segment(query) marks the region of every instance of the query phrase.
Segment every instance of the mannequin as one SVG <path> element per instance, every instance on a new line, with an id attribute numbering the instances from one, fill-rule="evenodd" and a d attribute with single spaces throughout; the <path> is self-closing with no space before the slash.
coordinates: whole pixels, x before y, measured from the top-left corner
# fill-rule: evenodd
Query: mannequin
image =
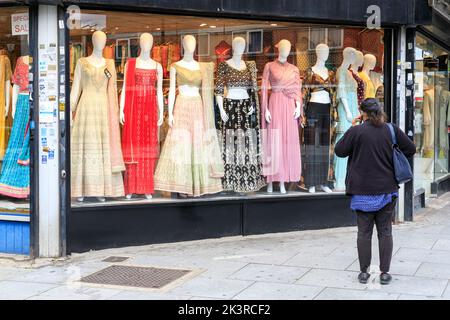
<path id="1" fill-rule="evenodd" d="M 349 69 L 351 65 L 355 63 L 356 59 L 356 49 L 349 47 L 344 49 L 343 54 L 343 62 L 337 72 L 338 84 L 338 96 L 339 104 L 338 106 L 339 122 L 337 130 L 337 141 L 339 141 L 348 129 L 351 127 L 353 119 L 359 116 L 359 112 L 357 94 L 357 90 L 358 86 L 356 80 L 353 78 L 352 73 Z M 348 159 L 335 157 L 335 162 L 334 160 L 336 182 L 335 187 L 338 190 L 344 190 Z"/>
<path id="2" fill-rule="evenodd" d="M 304 131 L 304 141 L 305 145 L 304 156 L 304 172 L 305 184 L 310 193 L 316 193 L 317 186 L 323 191 L 327 193 L 333 193 L 328 185 L 329 178 L 331 134 L 331 114 L 334 107 L 335 93 L 335 83 L 336 85 L 335 73 L 326 67 L 326 62 L 329 57 L 329 47 L 325 44 L 319 44 L 316 48 L 316 63 L 309 71 L 305 81 L 304 98 L 305 102 L 306 124 Z"/>
<path id="3" fill-rule="evenodd" d="M 106 197 L 117 197 L 124 196 L 122 173 L 125 169 L 120 143 L 119 112 L 118 108 L 115 64 L 113 60 L 103 58 L 103 51 L 105 47 L 107 38 L 105 33 L 101 31 L 95 31 L 92 36 L 93 52 L 89 57 L 79 59 L 76 68 L 70 98 L 71 102 L 73 127 L 72 132 L 72 193 L 79 202 L 83 202 L 85 196 L 97 198 L 100 202 L 104 202 Z M 98 137 L 107 137 L 108 144 L 103 139 Z M 84 137 L 89 137 L 89 141 Z"/>
<path id="4" fill-rule="evenodd" d="M 0 51 L 0 160 L 4 160 L 3 159 L 5 152 L 8 134 L 9 130 L 6 128 L 10 127 L 10 123 L 7 123 L 8 114 L 10 110 L 11 96 L 11 78 L 12 76 L 11 63 L 7 55 Z"/>
<path id="5" fill-rule="evenodd" d="M 435 89 L 434 84 L 432 79 L 424 75 L 424 87 L 423 110 L 423 124 L 424 130 L 423 151 L 423 157 L 428 158 L 433 158 L 435 146 L 434 147 L 435 123 Z"/>
<path id="6" fill-rule="evenodd" d="M 125 66 L 125 75 L 120 104 L 120 122 L 124 127 L 122 139 L 122 146 L 127 170 L 125 176 L 125 188 L 127 200 L 131 200 L 134 192 L 145 192 L 146 199 L 152 199 L 154 166 L 157 155 L 158 135 L 157 128 L 163 124 L 163 110 L 164 106 L 163 95 L 163 69 L 160 63 L 153 60 L 150 56 L 153 45 L 153 36 L 147 32 L 140 36 L 140 56 L 136 59 L 130 59 Z M 124 116 L 126 104 L 128 109 L 128 116 Z"/>
<path id="7" fill-rule="evenodd" d="M 242 193 L 254 192 L 260 190 L 265 184 L 262 170 L 260 120 L 259 100 L 257 86 L 257 70 L 255 61 L 243 61 L 242 57 L 246 47 L 245 39 L 237 37 L 232 41 L 233 56 L 230 60 L 220 63 L 218 68 L 215 93 L 222 121 L 218 126 L 221 131 L 223 158 L 225 165 L 225 175 L 223 179 L 224 190 Z"/>
<path id="8" fill-rule="evenodd" d="M 0 194 L 11 197 L 21 199 L 27 198 L 29 194 L 29 189 L 30 175 L 28 166 L 30 161 L 29 146 L 30 137 L 29 126 L 29 68 L 30 60 L 29 56 L 23 56 L 17 59 L 15 70 L 12 78 L 14 85 L 13 87 L 12 106 L 14 118 L 11 134 L 5 154 L 0 179 Z"/>
<path id="9" fill-rule="evenodd" d="M 375 56 L 371 54 L 366 54 L 364 57 L 364 62 L 363 69 L 359 74 L 360 78 L 365 82 L 366 89 L 365 90 L 365 98 L 375 98 L 376 94 L 375 86 L 370 77 L 371 71 L 375 69 L 377 62 L 377 60 Z"/>
<path id="10" fill-rule="evenodd" d="M 356 80 L 358 86 L 357 89 L 358 102 L 358 106 L 362 105 L 361 104 L 365 99 L 366 89 L 366 85 L 364 81 L 359 75 L 359 69 L 363 66 L 364 62 L 364 56 L 362 52 L 360 51 L 356 51 L 356 59 L 354 63 L 352 64 L 350 69 L 352 73 L 353 78 Z"/>
<path id="11" fill-rule="evenodd" d="M 300 74 L 298 68 L 288 63 L 287 59 L 291 51 L 292 45 L 288 40 L 281 40 L 277 46 L 279 51 L 279 55 L 277 60 L 266 65 L 263 76 L 262 97 L 262 110 L 264 114 L 263 130 L 267 127 L 266 133 L 267 139 L 265 145 L 266 160 L 264 174 L 267 178 L 268 182 L 267 192 L 273 193 L 273 182 L 276 181 L 280 183 L 280 193 L 286 194 L 285 182 L 292 182 L 299 181 L 301 177 L 301 163 L 300 144 L 298 128 L 298 120 L 302 115 L 302 102 Z M 269 87 L 272 91 L 269 102 L 268 95 Z M 287 120 L 291 115 L 291 121 Z"/>
<path id="12" fill-rule="evenodd" d="M 194 36 L 188 35 L 183 38 L 184 55 L 182 60 L 173 64 L 170 68 L 169 117 L 170 127 L 155 172 L 155 189 L 195 197 L 217 193 L 223 190 L 221 180 L 224 171 L 218 139 L 214 123 L 213 92 L 213 83 L 214 63 L 199 63 L 193 59 L 196 46 L 196 40 Z M 176 97 L 177 84 L 179 93 Z"/>
<path id="13" fill-rule="evenodd" d="M 246 46 L 246 42 L 244 38 L 240 37 L 235 37 L 232 43 L 233 54 L 231 59 L 227 60 L 226 63 L 233 68 L 240 71 L 244 70 L 247 68 L 244 61 L 242 59 Z M 228 88 L 227 99 L 239 100 L 244 99 L 249 99 L 249 94 L 245 88 Z M 219 95 L 216 95 L 216 99 L 221 115 L 223 122 L 228 122 L 229 117 L 225 111 L 223 105 L 223 96 Z M 252 114 L 255 110 L 250 109 L 248 114 Z"/>

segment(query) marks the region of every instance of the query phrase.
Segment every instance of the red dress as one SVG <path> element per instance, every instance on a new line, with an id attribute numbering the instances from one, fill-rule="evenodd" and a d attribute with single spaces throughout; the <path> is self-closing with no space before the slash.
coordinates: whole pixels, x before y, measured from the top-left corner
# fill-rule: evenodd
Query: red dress
<path id="1" fill-rule="evenodd" d="M 127 71 L 126 78 L 127 80 L 125 106 L 124 110 L 125 116 L 125 122 L 122 134 L 122 146 L 126 168 L 124 180 L 125 190 L 126 194 L 154 194 L 154 177 L 155 163 L 159 155 L 157 124 L 158 119 L 156 86 L 157 78 L 157 70 L 136 69 L 136 59 L 130 59 L 127 64 Z"/>

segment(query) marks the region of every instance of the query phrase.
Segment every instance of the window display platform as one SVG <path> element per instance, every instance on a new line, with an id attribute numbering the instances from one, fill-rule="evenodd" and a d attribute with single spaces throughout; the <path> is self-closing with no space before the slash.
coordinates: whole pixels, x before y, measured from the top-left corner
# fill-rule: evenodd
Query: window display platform
<path id="1" fill-rule="evenodd" d="M 431 187 L 432 193 L 437 195 L 439 197 L 448 192 L 450 192 L 450 174 L 447 175 L 442 177 L 432 183 Z"/>
<path id="2" fill-rule="evenodd" d="M 342 193 L 326 194 L 310 194 L 293 192 L 286 195 L 264 194 L 241 196 L 216 196 L 212 199 L 159 199 L 136 201 L 122 205 L 124 201 L 120 201 L 119 205 L 112 203 L 104 204 L 87 202 L 73 207 L 67 223 L 67 254 L 112 248 L 176 242 L 235 236 L 245 236 L 261 234 L 323 229 L 355 225 L 355 218 L 349 208 L 350 199 Z"/>

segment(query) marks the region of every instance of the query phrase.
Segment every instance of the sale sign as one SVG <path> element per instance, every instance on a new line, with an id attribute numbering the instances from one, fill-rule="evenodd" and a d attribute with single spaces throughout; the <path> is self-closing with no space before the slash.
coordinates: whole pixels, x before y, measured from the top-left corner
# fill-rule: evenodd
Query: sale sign
<path id="1" fill-rule="evenodd" d="M 29 31 L 29 17 L 28 12 L 24 13 L 11 14 L 12 34 L 13 36 L 18 35 L 28 35 Z"/>

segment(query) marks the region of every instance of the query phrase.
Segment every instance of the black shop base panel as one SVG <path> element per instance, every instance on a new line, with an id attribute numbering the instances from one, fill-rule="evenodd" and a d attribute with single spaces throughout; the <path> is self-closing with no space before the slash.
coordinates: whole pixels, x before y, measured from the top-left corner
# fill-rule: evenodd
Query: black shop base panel
<path id="1" fill-rule="evenodd" d="M 112 205 L 105 206 L 85 205 L 72 208 L 67 225 L 67 240 L 68 254 L 112 248 L 166 243 L 237 236 L 243 236 L 342 227 L 355 225 L 356 219 L 349 209 L 349 198 L 343 194 L 317 195 L 290 195 L 283 196 L 249 196 L 242 198 L 234 198 L 190 200 L 152 201 L 127 205 Z"/>

